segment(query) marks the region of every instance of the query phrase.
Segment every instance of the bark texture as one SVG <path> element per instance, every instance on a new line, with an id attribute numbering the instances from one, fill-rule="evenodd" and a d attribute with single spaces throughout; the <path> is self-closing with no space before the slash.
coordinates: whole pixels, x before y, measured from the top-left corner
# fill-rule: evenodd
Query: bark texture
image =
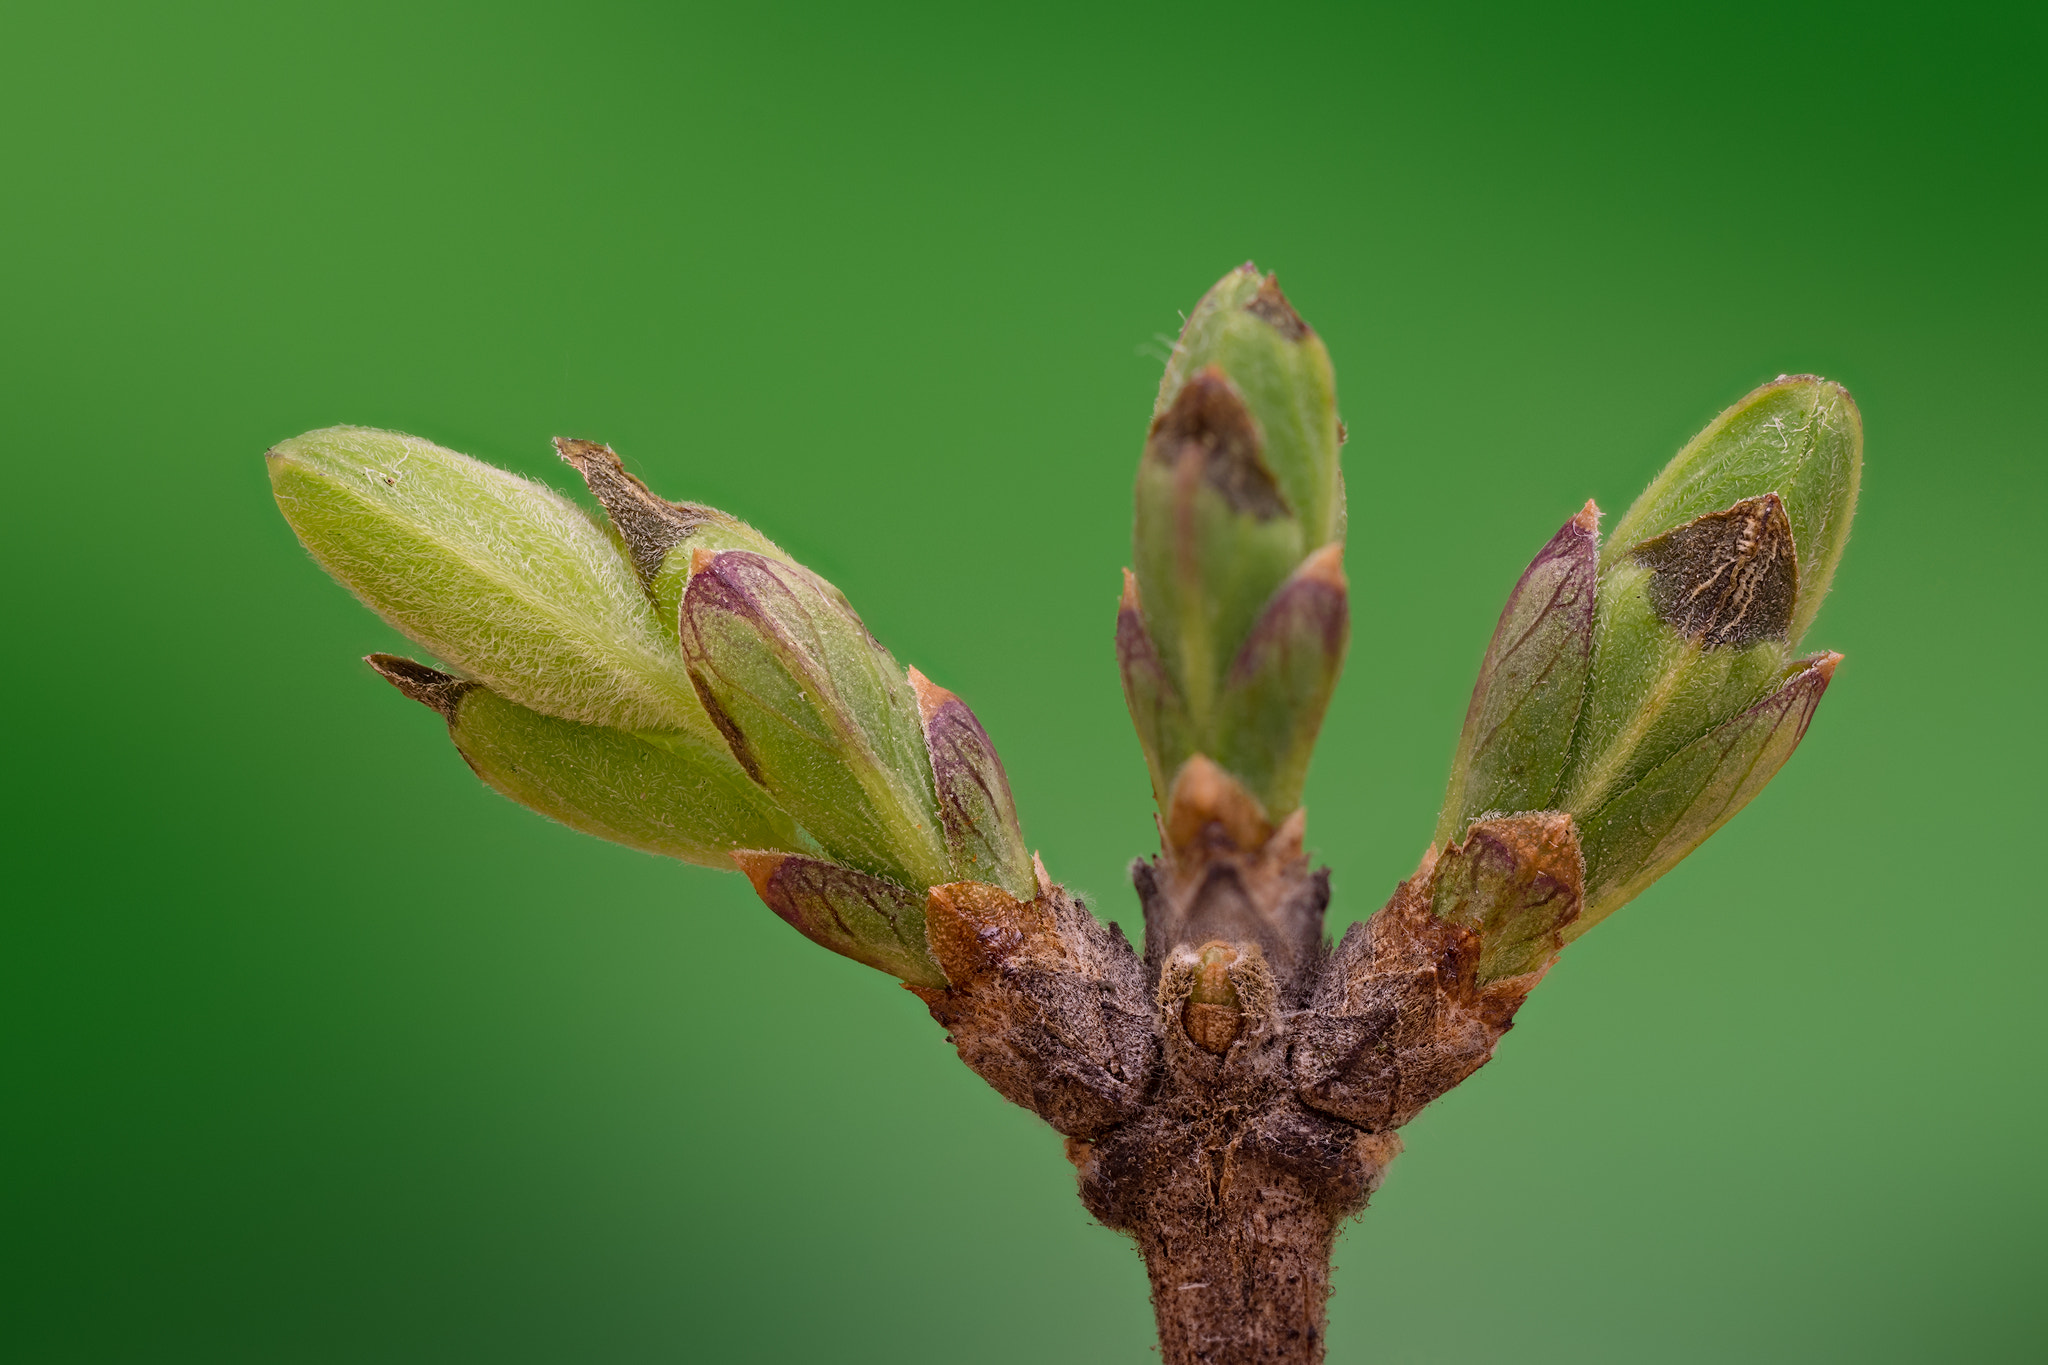
<path id="1" fill-rule="evenodd" d="M 1379 913 L 1349 931 L 1333 951 L 1323 946 L 1328 874 L 1308 869 L 1299 813 L 1274 830 L 1235 781 L 1199 757 L 1184 767 L 1175 785 L 1159 856 L 1132 868 L 1146 916 L 1144 959 L 1040 872 L 1038 896 L 1026 902 L 979 882 L 933 888 L 925 916 L 930 945 L 950 984 L 918 991 L 970 1067 L 1065 1135 L 1084 1203 L 1099 1220 L 1132 1236 L 1145 1260 L 1167 1365 L 1306 1364 L 1323 1360 L 1331 1250 L 1342 1222 L 1362 1209 L 1401 1146 L 1394 1130 L 1482 1065 L 1561 945 L 1561 929 L 1577 914 L 1583 873 L 1570 819 L 1552 812 L 1480 821 L 1464 844 L 1431 855 Z M 1479 877 L 1521 899 L 1515 962 L 1536 967 L 1494 980 L 1483 967 L 1489 926 L 1457 922 Z"/>

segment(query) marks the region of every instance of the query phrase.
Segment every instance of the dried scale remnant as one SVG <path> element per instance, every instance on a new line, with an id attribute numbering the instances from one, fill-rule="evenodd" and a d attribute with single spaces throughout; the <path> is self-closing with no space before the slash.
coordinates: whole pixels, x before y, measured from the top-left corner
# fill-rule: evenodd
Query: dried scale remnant
<path id="1" fill-rule="evenodd" d="M 605 528 L 556 493 L 413 437 L 349 427 L 304 434 L 268 452 L 277 503 L 316 560 L 448 668 L 373 654 L 383 680 L 437 713 L 463 760 L 501 794 L 565 825 L 636 849 L 745 874 L 766 907 L 814 944 L 895 976 L 922 1000 L 968 1067 L 1063 1135 L 1088 1210 L 1131 1237 L 1145 1260 L 1166 1365 L 1311 1365 L 1323 1359 L 1331 1248 L 1401 1149 L 1396 1130 L 1483 1065 L 1568 943 L 1644 890 L 1754 798 L 1799 744 L 1842 656 L 1795 653 L 1840 560 L 1860 480 L 1862 423 L 1846 390 L 1812 376 L 1782 376 L 1731 405 L 1673 459 L 1602 543 L 1592 502 L 1564 523 L 1513 587 L 1481 662 L 1429 851 L 1381 910 L 1328 945 L 1329 875 L 1306 852 L 1305 772 L 1350 639 L 1340 423 L 1328 351 L 1269 276 L 1248 265 L 1220 279 L 1189 315 L 1164 372 L 1137 470 L 1132 558 L 1117 608 L 1115 653 L 1157 806 L 1160 850 L 1130 869 L 1145 918 L 1142 954 L 1050 877 L 1027 843 L 997 745 L 965 701 L 890 655 L 839 591 L 729 513 L 659 498 L 600 442 L 557 441 L 610 520 Z"/>
<path id="2" fill-rule="evenodd" d="M 1069 1138 L 1092 1138 L 1140 1112 L 1153 1080 L 1158 1051 L 1142 967 L 1115 926 L 1102 926 L 1079 902 L 1047 879 L 1032 900 L 1017 900 L 996 887 L 970 882 L 932 887 L 926 910 L 927 939 L 947 981 L 943 989 L 914 988 L 949 1035 L 964 1062 L 1006 1098 L 1036 1113 Z"/>
<path id="3" fill-rule="evenodd" d="M 1546 812 L 1480 822 L 1465 842 L 1433 853 L 1374 918 L 1352 926 L 1338 946 L 1294 1053 L 1294 1071 L 1304 1103 L 1377 1133 L 1398 1128 L 1486 1062 L 1520 1006 L 1563 948 L 1562 930 L 1581 909 L 1583 865 L 1572 820 L 1556 812 Z"/>
<path id="4" fill-rule="evenodd" d="M 1737 647 L 1784 636 L 1790 626 L 1797 589 L 1797 564 L 1791 529 L 1781 500 L 1773 493 L 1743 500 L 1721 512 L 1709 513 L 1633 548 L 1630 556 L 1652 571 L 1648 596 L 1659 616 L 1677 632 L 1707 647 Z"/>

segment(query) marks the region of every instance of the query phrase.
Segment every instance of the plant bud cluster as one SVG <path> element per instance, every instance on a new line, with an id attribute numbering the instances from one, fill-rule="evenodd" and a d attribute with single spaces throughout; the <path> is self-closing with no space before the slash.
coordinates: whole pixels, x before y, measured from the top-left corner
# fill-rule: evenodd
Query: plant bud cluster
<path id="1" fill-rule="evenodd" d="M 1601 545 L 1593 503 L 1565 524 L 1524 573 L 1501 616 L 1473 692 L 1432 847 L 1452 851 L 1480 821 L 1516 814 L 1552 813 L 1572 820 L 1583 855 L 1583 904 L 1570 922 L 1543 927 L 1567 943 L 1644 890 L 1750 801 L 1796 748 L 1841 656 L 1797 653 L 1840 560 L 1859 488 L 1862 439 L 1860 415 L 1844 388 L 1813 376 L 1789 376 L 1760 387 L 1716 418 L 1673 459 Z M 1496 971 L 1531 970 L 1533 958 L 1509 951 Z M 1527 924 L 1490 925 L 1489 934 L 1529 937 Z"/>
<path id="2" fill-rule="evenodd" d="M 1168 810 L 1175 777 L 1190 758 L 1202 754 L 1232 773 L 1276 825 L 1297 808 L 1312 748 L 1338 675 L 1348 637 L 1348 591 L 1341 565 L 1344 508 L 1333 370 L 1324 344 L 1288 303 L 1274 278 L 1247 264 L 1214 285 L 1189 316 L 1166 368 L 1137 476 L 1133 570 L 1126 574 L 1116 637 L 1124 687 L 1162 815 Z"/>
<path id="3" fill-rule="evenodd" d="M 978 720 L 959 698 L 900 665 L 869 633 L 843 594 L 744 523 L 712 508 L 658 499 L 604 445 L 557 441 L 608 515 L 603 525 L 551 490 L 416 438 L 355 427 L 311 432 L 272 449 L 268 462 L 276 499 L 304 545 L 334 577 L 453 672 L 382 654 L 369 661 L 390 683 L 441 714 L 463 759 L 497 791 L 568 826 L 639 849 L 746 874 L 772 909 L 816 942 L 926 988 L 945 985 L 924 933 L 927 891 L 935 885 L 977 881 L 1025 898 L 1039 891 L 1002 764 Z"/>

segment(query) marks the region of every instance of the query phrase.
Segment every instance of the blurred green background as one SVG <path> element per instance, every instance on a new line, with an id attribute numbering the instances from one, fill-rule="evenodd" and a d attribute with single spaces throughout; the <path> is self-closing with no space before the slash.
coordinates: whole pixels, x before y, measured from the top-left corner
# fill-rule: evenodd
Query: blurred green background
<path id="1" fill-rule="evenodd" d="M 1850 384 L 1869 424 L 1858 533 L 1810 643 L 1849 656 L 1801 752 L 1765 796 L 1681 870 L 1567 955 L 1488 1070 L 1416 1121 L 1385 1189 L 1339 1245 L 1333 1362 L 2038 1360 L 2048 1322 L 2040 853 L 2044 98 L 2041 8 L 1703 7 L 719 7 L 356 3 L 12 6 L 1 16 L 0 417 L 15 454 L 7 520 L 8 901 L 0 943 L 0 1354 L 32 1362 L 1135 1361 L 1151 1348 L 1140 1261 L 1079 1208 L 1057 1138 L 961 1068 L 913 998 L 796 938 L 733 877 L 656 861 L 551 827 L 477 785 L 430 716 L 355 661 L 401 642 L 311 565 L 271 506 L 259 455 L 275 439 L 338 421 L 409 430 L 567 487 L 550 435 L 607 439 L 664 491 L 742 513 L 842 586 L 897 655 L 969 698 L 1004 751 L 1031 842 L 1108 917 L 1136 922 L 1124 865 L 1153 846 L 1145 781 L 1110 650 L 1132 475 L 1165 338 L 1217 274 L 1256 256 L 1330 343 L 1348 422 L 1355 644 L 1308 790 L 1311 838 L 1335 871 L 1334 929 L 1373 910 L 1423 850 L 1477 659 L 1519 568 L 1588 495 L 1614 514 L 1707 417 L 1764 378 L 1813 369 Z"/>

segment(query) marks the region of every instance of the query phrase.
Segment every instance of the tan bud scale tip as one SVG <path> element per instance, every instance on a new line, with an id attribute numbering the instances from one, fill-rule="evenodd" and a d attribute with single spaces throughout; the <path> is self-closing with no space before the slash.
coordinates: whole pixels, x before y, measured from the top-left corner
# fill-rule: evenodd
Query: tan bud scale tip
<path id="1" fill-rule="evenodd" d="M 928 724 L 936 713 L 948 702 L 956 699 L 955 694 L 934 684 L 914 666 L 906 666 L 907 675 L 916 697 L 921 719 Z"/>
<path id="2" fill-rule="evenodd" d="M 1332 542 L 1311 553 L 1296 571 L 1294 576 L 1297 581 L 1320 582 L 1341 590 L 1349 589 L 1343 566 L 1343 543 Z"/>

